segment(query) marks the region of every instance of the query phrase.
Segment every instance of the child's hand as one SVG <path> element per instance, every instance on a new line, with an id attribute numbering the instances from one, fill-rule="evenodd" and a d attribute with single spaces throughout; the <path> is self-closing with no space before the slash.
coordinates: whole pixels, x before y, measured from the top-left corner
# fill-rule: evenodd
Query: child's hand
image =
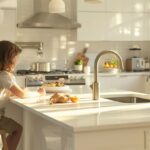
<path id="1" fill-rule="evenodd" d="M 46 92 L 44 88 L 42 87 L 40 87 L 37 91 L 41 96 L 45 96 L 46 94 Z"/>

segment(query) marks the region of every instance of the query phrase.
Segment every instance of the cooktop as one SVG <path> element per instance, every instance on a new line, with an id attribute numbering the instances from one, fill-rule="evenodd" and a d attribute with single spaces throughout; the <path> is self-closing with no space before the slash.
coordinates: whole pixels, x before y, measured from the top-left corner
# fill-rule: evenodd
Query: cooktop
<path id="1" fill-rule="evenodd" d="M 82 71 L 70 70 L 61 70 L 55 69 L 57 70 L 53 70 L 49 72 L 39 71 L 25 70 L 17 70 L 16 73 L 18 75 L 31 75 L 34 74 L 32 75 L 37 74 L 72 74 L 76 73 L 74 74 L 78 73 L 76 74 L 80 73 L 84 73 Z"/>

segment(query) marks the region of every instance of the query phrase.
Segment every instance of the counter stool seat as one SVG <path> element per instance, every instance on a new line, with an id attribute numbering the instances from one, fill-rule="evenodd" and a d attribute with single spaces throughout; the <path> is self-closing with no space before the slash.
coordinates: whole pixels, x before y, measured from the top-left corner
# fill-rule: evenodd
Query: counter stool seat
<path id="1" fill-rule="evenodd" d="M 1 129 L 0 130 L 0 134 L 1 136 L 3 149 L 1 150 L 8 150 L 8 148 L 6 138 L 6 131 Z"/>

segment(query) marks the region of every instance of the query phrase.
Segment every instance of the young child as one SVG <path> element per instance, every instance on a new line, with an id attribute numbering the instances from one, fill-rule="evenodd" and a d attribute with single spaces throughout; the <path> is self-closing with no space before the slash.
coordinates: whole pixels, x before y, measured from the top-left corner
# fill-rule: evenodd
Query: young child
<path id="1" fill-rule="evenodd" d="M 0 129 L 2 129 L 6 131 L 8 133 L 7 140 L 8 149 L 11 150 L 16 150 L 18 144 L 22 133 L 22 126 L 10 118 L 7 118 L 5 115 L 5 101 L 6 103 L 9 98 L 8 97 L 8 90 L 11 94 L 16 95 L 16 96 L 21 98 L 30 97 L 31 93 L 25 89 L 23 89 L 16 83 L 15 78 L 13 74 L 17 61 L 18 57 L 21 52 L 21 49 L 14 44 L 8 41 L 0 41 Z M 39 95 L 43 95 L 45 90 L 40 88 L 36 94 Z"/>

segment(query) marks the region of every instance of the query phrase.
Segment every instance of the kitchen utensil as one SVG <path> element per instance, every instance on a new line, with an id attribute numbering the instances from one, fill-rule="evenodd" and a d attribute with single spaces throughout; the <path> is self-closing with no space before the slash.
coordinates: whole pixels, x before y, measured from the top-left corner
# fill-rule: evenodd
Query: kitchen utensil
<path id="1" fill-rule="evenodd" d="M 138 57 L 133 57 L 126 60 L 126 70 L 129 71 L 143 71 L 145 68 L 145 62 L 144 58 Z"/>
<path id="2" fill-rule="evenodd" d="M 141 57 L 141 53 L 142 49 L 137 45 L 133 45 L 130 49 L 129 47 L 130 55 L 130 57 Z"/>
<path id="3" fill-rule="evenodd" d="M 39 71 L 46 72 L 50 72 L 50 63 L 48 62 L 35 62 L 37 63 L 32 63 L 31 68 L 32 71 Z"/>
<path id="4" fill-rule="evenodd" d="M 89 74 L 90 74 L 90 66 L 85 66 L 84 69 L 84 73 Z"/>

